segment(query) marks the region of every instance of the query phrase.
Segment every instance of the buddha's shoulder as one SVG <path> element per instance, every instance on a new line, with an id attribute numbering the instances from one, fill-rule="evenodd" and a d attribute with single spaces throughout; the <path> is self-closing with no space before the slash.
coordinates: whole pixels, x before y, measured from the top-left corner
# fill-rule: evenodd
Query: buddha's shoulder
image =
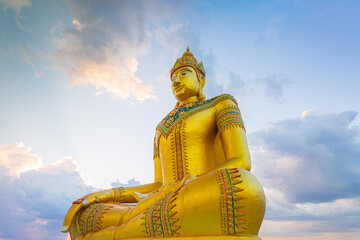
<path id="1" fill-rule="evenodd" d="M 236 105 L 237 106 L 238 104 L 235 98 L 229 94 L 223 94 L 221 95 L 220 95 L 210 99 L 211 104 L 213 107 L 220 108 L 228 106 L 232 106 Z"/>

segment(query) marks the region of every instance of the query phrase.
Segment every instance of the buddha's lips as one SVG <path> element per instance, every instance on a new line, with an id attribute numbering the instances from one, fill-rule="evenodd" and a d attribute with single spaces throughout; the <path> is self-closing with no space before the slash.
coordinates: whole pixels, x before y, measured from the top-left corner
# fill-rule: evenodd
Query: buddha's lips
<path id="1" fill-rule="evenodd" d="M 175 87 L 174 88 L 174 89 L 176 92 L 182 89 L 183 87 L 183 85 L 179 85 Z"/>

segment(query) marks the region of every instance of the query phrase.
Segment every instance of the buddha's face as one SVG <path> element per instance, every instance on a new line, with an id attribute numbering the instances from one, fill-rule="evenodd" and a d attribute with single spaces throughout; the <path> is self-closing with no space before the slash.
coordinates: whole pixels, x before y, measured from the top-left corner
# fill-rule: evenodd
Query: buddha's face
<path id="1" fill-rule="evenodd" d="M 189 67 L 182 67 L 174 72 L 172 76 L 172 90 L 175 97 L 179 102 L 187 99 L 190 97 L 197 96 L 199 92 L 200 88 L 200 84 L 197 78 L 196 72 L 193 68 Z"/>

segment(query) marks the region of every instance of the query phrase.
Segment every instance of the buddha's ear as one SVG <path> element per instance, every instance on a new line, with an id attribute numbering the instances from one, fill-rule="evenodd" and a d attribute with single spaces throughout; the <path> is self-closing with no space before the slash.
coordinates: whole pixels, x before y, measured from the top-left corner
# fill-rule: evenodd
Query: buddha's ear
<path id="1" fill-rule="evenodd" d="M 201 74 L 200 81 L 200 87 L 199 91 L 198 96 L 199 101 L 202 101 L 206 99 L 205 95 L 203 93 L 203 88 L 205 84 L 205 77 L 202 75 Z"/>
<path id="2" fill-rule="evenodd" d="M 202 74 L 200 77 L 200 85 L 203 90 L 205 83 L 205 78 Z"/>

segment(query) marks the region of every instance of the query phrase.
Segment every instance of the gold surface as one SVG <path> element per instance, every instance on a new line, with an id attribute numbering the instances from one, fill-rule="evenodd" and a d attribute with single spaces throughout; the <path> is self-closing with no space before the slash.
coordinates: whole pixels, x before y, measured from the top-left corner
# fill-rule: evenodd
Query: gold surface
<path id="1" fill-rule="evenodd" d="M 251 163 L 244 125 L 235 99 L 229 95 L 222 95 L 206 100 L 202 92 L 205 82 L 205 71 L 201 62 L 200 65 L 188 48 L 181 59 L 177 59 L 171 72 L 172 90 L 178 102 L 175 109 L 168 114 L 159 124 L 156 129 L 154 144 L 154 159 L 155 179 L 153 183 L 132 187 L 110 189 L 89 194 L 75 201 L 67 213 L 61 231 L 70 232 L 72 239 L 125 239 L 174 238 L 187 240 L 194 239 L 239 239 L 244 240 L 261 239 L 257 237 L 265 212 L 265 198 L 261 183 L 250 173 Z M 135 203 L 132 205 L 126 205 L 122 203 Z"/>
<path id="2" fill-rule="evenodd" d="M 180 240 L 260 240 L 262 239 L 256 236 L 252 237 L 248 237 L 230 236 L 199 236 L 197 237 L 179 237 L 175 239 Z M 128 239 L 131 240 L 146 240 L 149 238 L 134 238 L 132 239 Z M 161 238 L 165 240 L 171 239 L 172 240 L 175 238 Z"/>

